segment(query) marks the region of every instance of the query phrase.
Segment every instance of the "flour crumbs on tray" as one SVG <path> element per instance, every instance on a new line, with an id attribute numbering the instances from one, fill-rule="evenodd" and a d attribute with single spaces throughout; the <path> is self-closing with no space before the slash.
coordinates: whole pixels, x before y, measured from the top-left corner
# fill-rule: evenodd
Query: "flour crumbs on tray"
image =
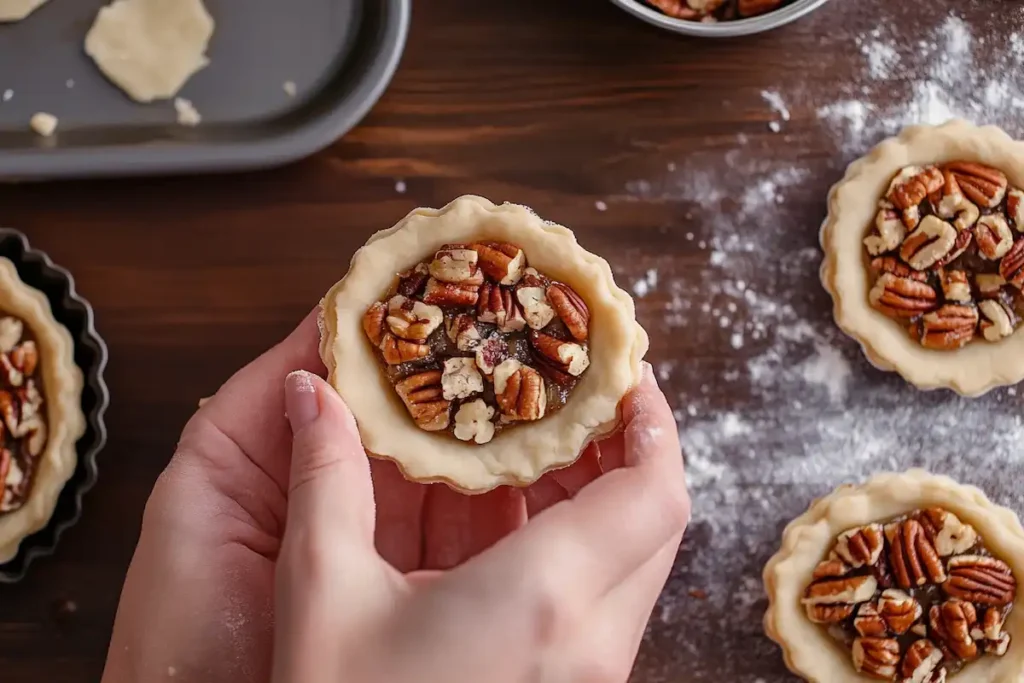
<path id="1" fill-rule="evenodd" d="M 174 101 L 174 107 L 176 111 L 177 121 L 180 125 L 192 127 L 196 126 L 201 122 L 202 118 L 199 112 L 188 99 L 177 97 Z"/>

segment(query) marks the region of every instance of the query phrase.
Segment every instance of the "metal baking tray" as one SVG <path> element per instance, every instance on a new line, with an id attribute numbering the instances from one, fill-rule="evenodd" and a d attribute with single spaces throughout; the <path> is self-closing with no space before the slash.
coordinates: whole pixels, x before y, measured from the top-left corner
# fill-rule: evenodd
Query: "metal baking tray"
<path id="1" fill-rule="evenodd" d="M 51 0 L 20 23 L 0 24 L 0 180 L 19 180 L 236 170 L 279 165 L 323 149 L 358 123 L 379 98 L 397 68 L 408 30 L 412 0 L 204 0 L 217 25 L 208 52 L 211 64 L 193 76 L 179 94 L 198 109 L 203 120 L 196 128 L 179 125 L 172 101 L 138 105 L 104 77 L 83 49 L 84 38 L 104 0 Z M 53 138 L 40 137 L 29 128 L 29 118 L 38 111 L 58 116 L 60 126 Z M 285 83 L 295 84 L 295 96 L 286 92 Z"/>

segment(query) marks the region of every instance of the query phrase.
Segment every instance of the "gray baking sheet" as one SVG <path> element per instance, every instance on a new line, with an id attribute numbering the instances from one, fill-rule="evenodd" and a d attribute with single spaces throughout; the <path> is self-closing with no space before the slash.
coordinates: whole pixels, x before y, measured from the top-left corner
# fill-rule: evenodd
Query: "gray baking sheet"
<path id="1" fill-rule="evenodd" d="M 204 0 L 217 25 L 207 53 L 212 63 L 192 77 L 179 94 L 197 108 L 203 120 L 196 128 L 179 125 L 173 101 L 137 104 L 104 77 L 83 50 L 84 37 L 105 0 L 50 0 L 23 21 L 0 25 L 0 179 L 11 180 L 232 170 L 278 165 L 320 150 L 354 126 L 374 104 L 392 77 L 403 49 L 409 24 L 410 0 Z M 36 111 L 57 115 L 60 127 L 52 138 L 43 138 L 29 129 L 29 120 Z M 295 96 L 285 91 L 285 82 L 295 83 Z"/>

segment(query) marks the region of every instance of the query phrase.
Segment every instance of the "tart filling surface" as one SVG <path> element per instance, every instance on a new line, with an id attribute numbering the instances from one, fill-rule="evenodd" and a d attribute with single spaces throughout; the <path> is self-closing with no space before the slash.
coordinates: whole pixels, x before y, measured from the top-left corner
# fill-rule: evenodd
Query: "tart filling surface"
<path id="1" fill-rule="evenodd" d="M 1020 287 L 1024 282 L 1024 223 L 1020 216 L 1024 182 L 1024 145 L 994 126 L 979 127 L 959 119 L 939 126 L 913 126 L 885 141 L 849 166 L 844 177 L 829 194 L 829 213 L 820 233 L 825 256 L 821 271 L 822 283 L 833 298 L 836 324 L 859 342 L 867 358 L 880 369 L 895 371 L 920 389 L 947 388 L 969 397 L 1024 380 L 1024 335 L 1015 334 L 1023 308 Z"/>
<path id="2" fill-rule="evenodd" d="M 498 433 L 517 424 L 539 420 L 563 407 L 590 366 L 588 346 L 590 313 L 585 301 L 568 285 L 551 280 L 528 265 L 527 256 L 516 244 L 494 242 L 444 245 L 432 258 L 397 276 L 394 287 L 383 300 L 368 307 L 362 325 L 380 360 L 382 368 L 418 427 L 429 432 L 447 432 L 463 442 L 488 444 Z"/>
<path id="3" fill-rule="evenodd" d="M 52 515 L 61 491 L 74 472 L 77 460 L 75 446 L 87 423 L 81 409 L 82 373 L 75 364 L 73 342 L 67 329 L 55 320 L 45 295 L 21 281 L 15 267 L 9 260 L 0 258 L 0 415 L 2 422 L 0 431 L 0 564 L 15 557 L 22 539 L 46 526 Z"/>
<path id="4" fill-rule="evenodd" d="M 354 413 L 365 448 L 371 455 L 395 461 L 407 477 L 420 482 L 441 481 L 467 493 L 483 492 L 500 485 L 529 485 L 548 470 L 571 465 L 590 441 L 613 432 L 620 425 L 619 401 L 641 378 L 640 360 L 647 349 L 647 336 L 636 322 L 632 299 L 615 284 L 608 263 L 580 247 L 569 229 L 542 220 L 526 207 L 508 204 L 497 206 L 480 197 L 465 196 L 440 209 L 417 209 L 392 228 L 376 234 L 354 256 L 348 274 L 327 293 L 321 305 L 321 352 L 330 380 Z"/>
<path id="5" fill-rule="evenodd" d="M 792 3 L 794 0 L 646 0 L 653 6 L 668 16 L 681 19 L 705 22 L 727 21 L 748 18 L 768 13 Z"/>
<path id="6" fill-rule="evenodd" d="M 781 646 L 788 668 L 814 683 L 851 683 L 870 680 L 894 680 L 903 683 L 939 683 L 958 673 L 973 683 L 1015 683 L 1024 669 L 1024 649 L 1018 644 L 1024 625 L 1017 580 L 1024 571 L 1024 530 L 1014 512 L 992 503 L 980 490 L 917 469 L 900 474 L 880 474 L 859 485 L 844 485 L 818 501 L 785 528 L 780 550 L 765 566 L 764 577 L 769 603 L 764 622 L 766 633 Z"/>

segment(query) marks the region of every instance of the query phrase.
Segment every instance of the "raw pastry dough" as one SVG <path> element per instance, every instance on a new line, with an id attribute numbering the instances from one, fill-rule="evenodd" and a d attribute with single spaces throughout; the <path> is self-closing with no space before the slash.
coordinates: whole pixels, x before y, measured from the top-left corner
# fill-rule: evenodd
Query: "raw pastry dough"
<path id="1" fill-rule="evenodd" d="M 619 403 L 624 394 L 641 379 L 641 360 L 648 347 L 648 337 L 636 321 L 632 298 L 615 284 L 608 263 L 580 247 L 570 229 L 543 221 L 526 207 L 509 204 L 498 206 L 481 197 L 463 196 L 441 209 L 417 209 L 392 228 L 377 233 L 354 255 L 348 274 L 328 292 L 321 304 L 321 354 L 329 372 L 328 379 L 346 401 L 356 417 L 364 445 L 370 454 L 395 461 L 410 479 L 423 482 L 442 481 L 466 493 L 480 493 L 501 485 L 529 485 L 547 471 L 571 465 L 589 441 L 613 432 L 620 422 Z M 482 239 L 516 243 L 539 271 L 574 288 L 587 303 L 591 313 L 591 366 L 562 410 L 536 423 L 520 426 L 483 445 L 459 443 L 446 434 L 431 434 L 416 426 L 382 372 L 362 329 L 362 313 L 389 290 L 397 273 L 428 258 L 443 244 L 471 242 Z"/>
<path id="2" fill-rule="evenodd" d="M 1024 142 L 1015 141 L 999 128 L 992 126 L 978 127 L 961 119 L 938 126 L 915 126 L 907 128 L 897 137 L 883 141 L 866 156 L 850 165 L 843 179 L 832 188 L 829 197 L 829 213 L 821 232 L 821 243 L 825 256 L 821 271 L 821 281 L 834 300 L 834 318 L 841 329 L 859 342 L 867 358 L 879 369 L 895 371 L 921 389 L 948 388 L 966 396 L 978 396 L 995 387 L 1019 383 L 1024 377 L 1024 334 L 1014 334 L 997 343 L 973 343 L 955 351 L 928 350 L 909 337 L 905 329 L 870 306 L 868 296 L 870 274 L 866 263 L 862 241 L 872 228 L 879 198 L 884 195 L 891 179 L 901 168 L 912 165 L 925 165 L 957 160 L 980 162 L 1002 170 L 1012 186 L 1024 186 Z"/>
<path id="3" fill-rule="evenodd" d="M 48 0 L 0 0 L 0 23 L 11 22 L 22 20 Z"/>
<path id="4" fill-rule="evenodd" d="M 214 29 L 214 22 L 200 0 L 115 0 L 112 4 L 101 9 L 85 40 L 85 49 L 105 75 L 137 102 L 146 102 L 173 97 L 193 74 L 209 64 L 205 52 Z"/>
<path id="5" fill-rule="evenodd" d="M 767 635 L 781 646 L 788 669 L 814 683 L 862 683 L 873 679 L 856 673 L 850 662 L 850 652 L 807 618 L 800 601 L 818 563 L 826 557 L 838 534 L 849 529 L 898 516 L 919 508 L 938 507 L 947 510 L 975 528 L 993 554 L 1007 563 L 1016 577 L 1024 577 L 1024 530 L 1015 512 L 992 503 L 978 488 L 959 484 L 949 478 L 914 469 L 901 474 L 888 473 L 877 475 L 861 485 L 844 485 L 829 495 L 814 502 L 807 512 L 791 522 L 784 531 L 780 550 L 766 565 L 763 576 L 769 603 L 764 622 Z M 1024 592 L 1019 592 L 1004 627 L 1011 636 L 1010 648 L 1002 658 L 985 657 L 968 664 L 961 677 L 974 683 L 1018 683 L 1024 668 Z"/>
<path id="6" fill-rule="evenodd" d="M 20 508 L 0 516 L 0 563 L 7 562 L 15 556 L 23 539 L 46 526 L 52 515 L 61 491 L 75 471 L 77 460 L 76 443 L 85 431 L 86 421 L 81 409 L 82 374 L 74 361 L 74 343 L 68 330 L 55 320 L 45 295 L 22 282 L 13 263 L 0 257 L 0 310 L 22 320 L 35 336 L 40 358 L 49 433 L 47 443 L 41 455 L 28 498 Z"/>

